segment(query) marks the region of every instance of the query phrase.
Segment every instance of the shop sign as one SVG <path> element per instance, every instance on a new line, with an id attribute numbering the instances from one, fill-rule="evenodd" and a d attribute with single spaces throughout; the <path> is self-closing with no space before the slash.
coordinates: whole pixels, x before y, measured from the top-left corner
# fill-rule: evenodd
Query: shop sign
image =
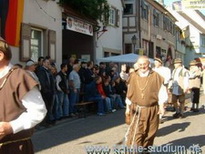
<path id="1" fill-rule="evenodd" d="M 200 9 L 205 9 L 205 0 L 182 0 L 182 7 L 185 9 L 195 9 L 193 10 Z"/>
<path id="2" fill-rule="evenodd" d="M 92 36 L 93 36 L 93 26 L 90 24 L 78 19 L 71 17 L 67 17 L 66 22 L 66 29 L 77 32 Z"/>

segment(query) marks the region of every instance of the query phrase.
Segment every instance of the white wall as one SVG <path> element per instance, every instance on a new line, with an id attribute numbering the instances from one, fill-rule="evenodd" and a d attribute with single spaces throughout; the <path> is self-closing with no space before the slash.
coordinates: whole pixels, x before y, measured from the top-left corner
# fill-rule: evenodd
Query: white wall
<path id="1" fill-rule="evenodd" d="M 43 28 L 52 30 L 56 31 L 56 53 L 57 51 L 56 58 L 56 64 L 59 65 L 61 64 L 62 60 L 62 16 L 61 9 L 58 4 L 54 1 L 34 0 L 25 0 L 24 3 L 24 8 L 23 23 L 35 25 Z M 12 48 L 13 57 L 12 59 L 12 63 L 18 63 L 25 64 L 20 62 L 19 61 L 19 48 L 13 47 Z M 39 3 L 40 7 L 38 6 L 37 2 Z M 52 19 L 55 18 L 56 20 Z"/>
<path id="2" fill-rule="evenodd" d="M 108 0 L 108 3 L 115 8 L 119 10 L 120 10 L 120 18 L 119 16 L 120 22 L 120 26 L 118 27 L 110 26 L 108 25 L 106 29 L 109 30 L 103 34 L 97 41 L 96 39 L 96 58 L 99 58 L 104 57 L 103 52 L 103 48 L 106 48 L 113 49 L 113 51 L 119 51 L 120 55 L 121 54 L 123 49 L 122 48 L 122 10 L 123 12 L 122 4 L 120 0 Z"/>

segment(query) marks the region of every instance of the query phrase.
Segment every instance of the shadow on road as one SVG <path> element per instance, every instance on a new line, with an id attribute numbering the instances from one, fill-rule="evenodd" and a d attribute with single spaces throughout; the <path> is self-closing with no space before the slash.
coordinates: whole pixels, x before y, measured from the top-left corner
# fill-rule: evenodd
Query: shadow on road
<path id="1" fill-rule="evenodd" d="M 63 123 L 41 131 L 36 132 L 33 136 L 32 139 L 34 146 L 34 148 L 35 152 L 39 152 L 39 151 L 53 147 L 73 140 L 100 132 L 111 128 L 114 127 L 124 124 L 124 110 L 119 110 L 114 113 L 107 114 L 106 116 L 99 116 L 93 115 L 86 118 L 79 119 L 72 121 L 65 122 Z M 85 143 L 92 143 L 92 139 L 90 140 L 86 140 Z M 84 143 L 79 143 L 82 144 Z"/>
<path id="2" fill-rule="evenodd" d="M 186 109 L 184 113 L 184 118 L 192 116 L 197 116 L 203 114 L 205 114 L 205 109 L 203 108 L 199 108 L 199 112 L 196 112 L 190 111 L 190 108 L 186 107 Z M 170 117 L 170 113 L 169 115 L 165 115 L 164 117 L 165 121 L 175 120 L 176 119 L 172 117 L 174 116 L 172 115 L 176 113 L 175 112 L 167 111 L 168 112 L 174 113 L 173 114 L 172 113 Z"/>
<path id="3" fill-rule="evenodd" d="M 170 125 L 171 126 L 164 127 L 158 130 L 157 135 L 157 137 L 162 136 L 164 136 L 171 133 L 176 131 L 181 132 L 185 131 L 185 130 L 190 124 L 190 122 L 185 122 L 183 123 L 178 123 Z"/>
<path id="4" fill-rule="evenodd" d="M 201 135 L 199 136 L 191 136 L 175 140 L 169 142 L 165 144 L 164 145 L 164 146 L 169 144 L 169 146 L 180 148 L 184 147 L 183 148 L 185 149 L 190 151 L 190 150 L 194 151 L 199 150 L 204 146 L 205 146 L 205 141 L 204 143 L 205 135 Z"/>

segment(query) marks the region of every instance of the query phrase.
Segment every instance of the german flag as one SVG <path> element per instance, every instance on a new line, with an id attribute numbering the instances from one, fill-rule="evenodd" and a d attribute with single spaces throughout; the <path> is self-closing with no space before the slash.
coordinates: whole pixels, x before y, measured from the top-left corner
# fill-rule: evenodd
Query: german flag
<path id="1" fill-rule="evenodd" d="M 23 16 L 24 4 L 24 0 L 0 0 L 0 22 L 1 32 L 0 30 L 1 37 L 5 39 L 9 45 L 15 46 L 19 46 L 20 42 L 20 29 L 22 21 Z"/>

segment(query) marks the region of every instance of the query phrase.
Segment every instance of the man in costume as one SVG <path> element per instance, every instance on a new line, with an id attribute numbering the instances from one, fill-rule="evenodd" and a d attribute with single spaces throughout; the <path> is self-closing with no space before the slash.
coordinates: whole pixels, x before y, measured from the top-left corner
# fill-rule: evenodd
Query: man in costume
<path id="1" fill-rule="evenodd" d="M 8 44 L 0 37 L 0 99 L 1 97 L 0 106 L 0 154 L 32 154 L 34 153 L 32 144 L 31 140 L 31 136 L 33 132 L 33 127 L 42 121 L 46 114 L 46 110 L 44 102 L 40 93 L 37 86 L 38 86 L 37 82 L 24 70 L 18 67 L 14 67 L 10 62 L 12 56 L 10 48 Z"/>
<path id="2" fill-rule="evenodd" d="M 154 141 L 155 136 L 158 129 L 159 123 L 159 114 L 164 114 L 163 103 L 167 101 L 168 96 L 167 95 L 166 88 L 163 84 L 164 80 L 159 74 L 152 70 L 149 66 L 150 62 L 147 56 L 140 56 L 137 62 L 138 64 L 138 70 L 130 74 L 129 78 L 127 82 L 128 84 L 127 98 L 126 105 L 127 103 L 126 114 L 131 114 L 131 122 L 126 133 L 125 138 L 126 145 L 132 148 L 142 146 L 146 152 L 150 146 L 152 146 Z"/>
<path id="3" fill-rule="evenodd" d="M 163 63 L 161 58 L 157 57 L 154 58 L 154 63 L 155 67 L 152 69 L 161 75 L 164 79 L 164 87 L 165 85 L 168 93 L 168 85 L 171 78 L 171 70 L 167 67 L 163 66 Z M 163 123 L 163 118 L 161 114 L 160 117 L 160 123 Z M 169 95 L 168 99 L 171 103 L 171 95 Z"/>
<path id="4" fill-rule="evenodd" d="M 173 70 L 172 75 L 171 86 L 169 86 L 169 88 L 172 94 L 172 103 L 174 104 L 176 112 L 173 116 L 175 118 L 183 118 L 184 116 L 184 111 L 185 99 L 185 95 L 189 90 L 189 74 L 188 70 L 184 68 L 182 64 L 182 60 L 180 58 L 176 58 L 174 61 L 174 65 L 175 69 Z"/>
<path id="5" fill-rule="evenodd" d="M 189 87 L 191 91 L 192 95 L 192 106 L 191 110 L 194 112 L 199 112 L 199 104 L 200 94 L 201 80 L 201 76 L 202 74 L 200 68 L 196 65 L 198 64 L 196 60 L 192 60 L 190 63 L 190 67 L 189 74 L 190 74 L 189 81 Z"/>

